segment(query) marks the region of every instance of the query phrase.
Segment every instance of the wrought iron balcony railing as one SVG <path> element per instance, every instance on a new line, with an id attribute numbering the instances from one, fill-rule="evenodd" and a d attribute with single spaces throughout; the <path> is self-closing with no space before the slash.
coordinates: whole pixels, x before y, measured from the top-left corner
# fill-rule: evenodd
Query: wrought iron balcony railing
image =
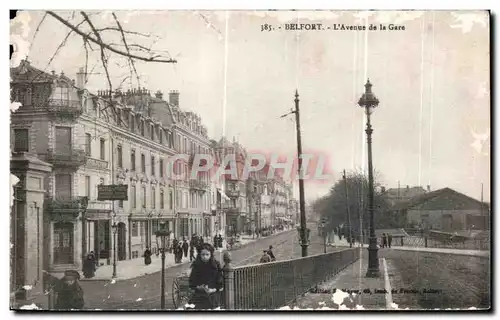
<path id="1" fill-rule="evenodd" d="M 69 167 L 79 167 L 83 165 L 87 162 L 87 155 L 85 151 L 80 149 L 72 149 L 67 151 L 53 150 L 49 150 L 46 157 L 46 161 L 56 166 Z"/>
<path id="2" fill-rule="evenodd" d="M 71 196 L 65 197 L 58 196 L 54 197 L 50 197 L 45 199 L 46 206 L 49 211 L 74 211 L 85 210 L 88 206 L 88 197 L 75 196 Z"/>
<path id="3" fill-rule="evenodd" d="M 77 117 L 83 113 L 83 108 L 81 103 L 79 100 L 59 99 L 49 99 L 46 107 L 47 111 L 56 115 L 65 116 L 63 115 Z"/>

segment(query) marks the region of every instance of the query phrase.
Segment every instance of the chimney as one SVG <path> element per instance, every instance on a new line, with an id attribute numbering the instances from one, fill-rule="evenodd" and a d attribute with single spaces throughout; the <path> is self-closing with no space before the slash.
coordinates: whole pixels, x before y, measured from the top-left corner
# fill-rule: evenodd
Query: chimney
<path id="1" fill-rule="evenodd" d="M 179 106 L 179 92 L 176 90 L 171 90 L 169 93 L 169 103 L 175 106 Z"/>
<path id="2" fill-rule="evenodd" d="M 79 71 L 77 74 L 76 85 L 79 89 L 83 89 L 85 88 L 86 76 L 85 72 L 83 67 L 82 66 L 79 70 Z"/>

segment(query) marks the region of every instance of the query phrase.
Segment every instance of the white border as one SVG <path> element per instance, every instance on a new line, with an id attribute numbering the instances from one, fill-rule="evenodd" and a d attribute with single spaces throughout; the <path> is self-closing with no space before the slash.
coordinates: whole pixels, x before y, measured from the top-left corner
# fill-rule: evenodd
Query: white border
<path id="1" fill-rule="evenodd" d="M 116 9 L 260 9 L 334 9 L 339 10 L 346 9 L 446 9 L 450 10 L 463 9 L 491 9 L 495 12 L 499 13 L 498 7 L 499 1 L 487 0 L 438 2 L 426 0 L 401 2 L 382 0 L 375 1 L 371 0 L 345 1 L 319 1 L 315 0 L 301 1 L 294 0 L 282 1 L 256 0 L 244 2 L 237 2 L 229 0 L 209 1 L 194 1 L 190 0 L 176 1 L 158 1 L 144 0 L 140 1 L 122 0 L 115 3 L 109 2 L 105 3 L 97 0 L 88 0 L 80 2 L 58 1 L 21 1 L 15 3 L 5 1 L 1 3 L 23 8 L 36 9 L 56 8 L 61 9 L 106 9 L 103 4 Z M 10 120 L 8 104 L 9 94 L 8 73 L 9 75 L 8 63 L 3 63 L 0 68 L 4 76 L 0 78 L 5 83 L 1 86 L 3 101 L 5 102 L 4 115 L 0 116 L 0 136 L 4 137 L 0 142 L 0 150 L 4 151 L 4 156 L 0 158 L 1 164 L 5 169 L 2 173 L 4 184 L 0 193 L 2 206 L 5 210 L 1 217 L 0 225 L 4 226 L 4 232 L 0 232 L 2 238 L 0 256 L 9 257 L 9 233 L 7 232 L 9 223 L 8 208 L 10 189 L 8 183 L 10 173 L 6 170 L 9 166 L 9 132 Z M 5 304 L 1 311 L 8 315 L 2 315 L 2 319 L 13 317 L 15 313 L 8 311 L 8 289 L 3 289 L 0 300 Z M 7 40 L 9 36 L 9 19 L 4 19 L 1 24 L 1 37 Z M 59 314 L 55 313 L 44 317 L 59 318 L 84 316 L 87 314 Z M 9 259 L 4 259 L 2 266 L 2 273 L 4 277 L 9 277 Z M 263 314 L 238 314 L 237 317 L 263 317 Z M 207 316 L 215 317 L 226 316 L 233 317 L 237 314 L 220 315 L 216 313 L 212 313 Z M 139 318 L 145 315 L 133 313 L 125 316 L 132 318 Z M 498 20 L 495 25 L 495 40 L 498 40 Z M 194 314 L 193 317 L 199 318 L 206 317 L 208 314 Z M 457 314 L 439 314 L 440 317 L 453 317 Z M 169 314 L 168 317 L 183 317 L 182 313 L 178 315 Z M 303 314 L 304 318 L 315 317 L 311 314 Z M 146 316 L 167 316 L 162 314 L 150 314 Z M 408 317 L 420 317 L 424 314 L 414 314 Z M 496 190 L 494 199 L 498 198 L 500 192 Z M 369 314 L 371 316 L 386 316 L 385 312 L 378 315 Z M 2 12 L 5 18 L 8 8 L 5 8 Z M 499 218 L 497 218 L 495 226 L 498 231 Z M 498 292 L 494 304 L 498 307 Z M 279 317 L 291 317 L 286 312 Z M 498 55 L 498 47 L 495 41 L 495 51 Z M 498 111 L 495 121 L 500 122 Z M 355 318 L 362 318 L 363 314 L 357 314 Z M 124 316 L 122 313 L 111 316 Z M 496 236 L 497 244 L 500 237 Z M 292 317 L 299 317 L 295 313 Z M 475 317 L 469 313 L 468 317 Z M 498 272 L 495 277 L 498 279 Z M 4 283 L 9 283 L 7 279 Z"/>

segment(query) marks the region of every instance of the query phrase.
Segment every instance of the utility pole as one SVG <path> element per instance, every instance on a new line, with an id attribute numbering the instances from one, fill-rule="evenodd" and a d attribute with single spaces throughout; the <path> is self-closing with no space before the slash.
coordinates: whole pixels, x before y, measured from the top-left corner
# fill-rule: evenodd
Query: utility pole
<path id="1" fill-rule="evenodd" d="M 302 167 L 302 150 L 301 137 L 300 120 L 299 101 L 299 97 L 298 90 L 296 90 L 295 99 L 295 109 L 293 112 L 294 114 L 295 112 L 297 141 L 298 157 L 299 184 L 299 189 L 300 215 L 301 219 L 300 220 L 301 234 L 302 258 L 307 256 L 308 245 L 306 235 L 306 223 L 305 204 L 304 185 Z"/>
<path id="2" fill-rule="evenodd" d="M 352 234 L 351 221 L 349 200 L 348 193 L 347 181 L 346 176 L 346 172 L 344 168 L 343 173 L 343 177 L 345 189 L 346 204 L 347 214 L 347 218 L 349 229 L 349 243 L 351 249 L 352 247 Z"/>
<path id="3" fill-rule="evenodd" d="M 302 257 L 306 257 L 308 245 L 306 220 L 305 205 L 304 185 L 302 167 L 302 150 L 301 137 L 300 120 L 299 97 L 298 90 L 296 90 L 295 97 L 295 109 L 286 114 L 281 116 L 282 119 L 290 114 L 295 114 L 296 131 L 297 139 L 298 161 L 299 185 L 299 196 L 300 218 L 300 233 L 302 252 Z"/>

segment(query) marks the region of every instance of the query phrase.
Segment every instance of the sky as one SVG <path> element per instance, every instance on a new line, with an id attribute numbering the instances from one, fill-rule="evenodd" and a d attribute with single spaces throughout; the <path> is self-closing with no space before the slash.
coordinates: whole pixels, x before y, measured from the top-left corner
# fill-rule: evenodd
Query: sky
<path id="1" fill-rule="evenodd" d="M 140 85 L 154 91 L 178 90 L 180 94 L 180 108 L 197 112 L 201 116 L 211 138 L 218 139 L 223 134 L 230 139 L 234 137 L 251 152 L 276 153 L 289 158 L 297 154 L 294 117 L 279 118 L 293 108 L 295 89 L 299 92 L 303 151 L 326 155 L 333 178 L 324 182 L 306 181 L 305 198 L 311 200 L 326 194 L 331 186 L 341 177 L 340 171 L 366 170 L 367 161 L 364 112 L 357 104 L 368 77 L 380 102 L 371 117 L 373 132 L 373 165 L 385 187 L 430 185 L 432 190 L 449 187 L 477 199 L 481 198 L 481 183 L 484 183 L 484 201 L 490 201 L 490 109 L 489 18 L 486 12 L 409 11 L 403 12 L 278 11 L 274 12 L 256 11 L 131 11 L 116 13 L 125 29 L 137 32 L 151 33 L 158 37 L 126 36 L 130 41 L 153 48 L 177 60 L 176 64 L 137 62 L 136 67 L 140 77 Z M 85 65 L 85 51 L 81 37 L 73 33 L 50 62 L 52 57 L 68 32 L 68 28 L 48 15 L 40 25 L 44 12 L 31 11 L 26 38 L 30 45 L 29 60 L 35 67 L 48 71 L 63 72 L 71 78 L 76 78 L 76 71 Z M 88 85 L 91 92 L 106 88 L 107 83 L 97 50 L 89 55 L 89 66 L 92 70 Z M 121 83 L 124 90 L 137 84 L 122 80 L 130 74 L 124 60 L 115 55 L 110 55 L 111 75 L 114 88 Z M 333 24 L 349 26 L 391 25 L 403 26 L 405 30 L 332 30 Z M 91 18 L 97 27 L 116 26 L 111 12 L 93 12 Z M 285 30 L 285 23 L 321 23 L 325 30 Z M 80 12 L 57 12 L 71 23 L 78 24 L 82 19 Z M 105 41 L 120 44 L 120 36 L 106 36 Z M 274 31 L 261 31 L 264 24 L 274 26 Z M 83 24 L 80 29 L 90 30 Z"/>

